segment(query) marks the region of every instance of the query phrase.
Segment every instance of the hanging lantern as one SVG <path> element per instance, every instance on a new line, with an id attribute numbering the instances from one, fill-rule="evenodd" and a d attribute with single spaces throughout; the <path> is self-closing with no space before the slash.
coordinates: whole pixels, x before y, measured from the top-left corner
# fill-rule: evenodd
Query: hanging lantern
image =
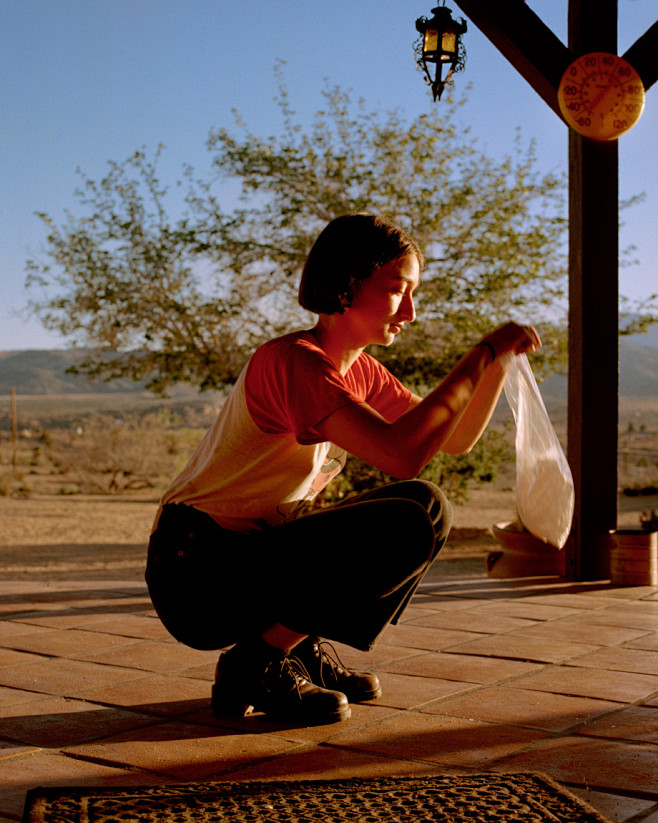
<path id="1" fill-rule="evenodd" d="M 432 18 L 421 17 L 416 20 L 416 28 L 421 36 L 415 45 L 416 59 L 417 65 L 424 73 L 427 84 L 431 87 L 434 101 L 440 99 L 444 88 L 451 80 L 453 73 L 463 69 L 465 62 L 465 52 L 460 36 L 467 31 L 467 24 L 462 18 L 459 22 L 454 20 L 449 9 L 443 5 L 432 9 Z M 444 80 L 443 76 L 444 66 L 448 69 Z"/>

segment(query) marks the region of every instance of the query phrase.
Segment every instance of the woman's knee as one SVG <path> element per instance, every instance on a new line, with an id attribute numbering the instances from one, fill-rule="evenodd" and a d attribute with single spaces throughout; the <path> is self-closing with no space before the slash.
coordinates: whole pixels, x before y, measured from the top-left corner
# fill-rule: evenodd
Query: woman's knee
<path id="1" fill-rule="evenodd" d="M 391 496 L 404 498 L 418 503 L 428 515 L 433 525 L 437 539 L 445 540 L 452 524 L 453 512 L 450 502 L 438 485 L 430 481 L 416 478 L 415 479 L 392 484 L 389 488 Z"/>
<path id="2" fill-rule="evenodd" d="M 453 517 L 453 509 L 451 503 L 440 488 L 436 484 L 430 483 L 433 500 L 428 509 L 428 512 L 435 526 L 435 531 L 438 540 L 445 541 L 452 525 Z"/>
<path id="3" fill-rule="evenodd" d="M 410 567 L 422 566 L 436 554 L 437 539 L 435 526 L 427 510 L 420 502 L 410 499 L 398 498 L 389 500 L 383 534 L 386 539 L 405 550 L 401 553 Z"/>

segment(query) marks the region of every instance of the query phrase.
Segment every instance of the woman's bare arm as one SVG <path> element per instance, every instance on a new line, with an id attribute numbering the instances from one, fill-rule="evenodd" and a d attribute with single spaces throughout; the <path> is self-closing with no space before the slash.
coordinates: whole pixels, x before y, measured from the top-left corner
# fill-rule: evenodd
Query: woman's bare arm
<path id="1" fill-rule="evenodd" d="M 322 436 L 393 476 L 403 478 L 416 476 L 435 454 L 443 450 L 455 453 L 469 450 L 479 438 L 490 419 L 502 388 L 504 376 L 497 359 L 504 353 L 533 350 L 541 343 L 534 329 L 513 324 L 507 324 L 483 339 L 494 349 L 494 362 L 488 346 L 478 345 L 465 354 L 441 383 L 423 399 L 415 399 L 408 411 L 391 424 L 366 404 L 355 404 L 334 412 L 317 427 Z"/>

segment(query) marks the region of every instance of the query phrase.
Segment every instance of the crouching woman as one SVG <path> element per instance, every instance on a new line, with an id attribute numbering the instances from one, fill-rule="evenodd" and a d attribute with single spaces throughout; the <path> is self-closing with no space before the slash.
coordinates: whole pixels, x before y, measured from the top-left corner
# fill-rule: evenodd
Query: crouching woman
<path id="1" fill-rule="evenodd" d="M 271 340 L 253 353 L 216 420 L 187 465 L 163 496 L 149 547 L 146 577 L 153 604 L 164 625 L 176 639 L 196 649 L 227 649 L 219 657 L 211 698 L 216 713 L 242 713 L 250 707 L 283 721 L 308 724 L 329 723 L 349 718 L 350 703 L 378 698 L 382 689 L 375 673 L 350 671 L 328 653 L 328 639 L 367 652 L 390 622 L 396 623 L 447 537 L 451 521 L 451 506 L 437 485 L 415 478 L 437 452 L 461 453 L 470 450 L 487 426 L 504 382 L 500 355 L 534 350 L 541 344 L 534 329 L 508 322 L 467 351 L 451 371 L 424 400 L 409 390 L 364 349 L 373 344 L 389 346 L 415 318 L 414 295 L 425 261 L 416 243 L 405 231 L 379 216 L 352 213 L 331 221 L 319 235 L 305 263 L 299 292 L 301 305 L 318 316 L 315 326 Z M 348 499 L 331 508 L 311 509 L 310 502 L 342 468 L 349 452 L 400 480 Z"/>

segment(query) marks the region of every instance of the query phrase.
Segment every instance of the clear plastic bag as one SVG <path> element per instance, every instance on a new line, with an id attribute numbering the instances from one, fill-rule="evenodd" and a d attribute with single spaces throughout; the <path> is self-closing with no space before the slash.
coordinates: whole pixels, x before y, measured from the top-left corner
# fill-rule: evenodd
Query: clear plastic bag
<path id="1" fill-rule="evenodd" d="M 569 535 L 574 511 L 574 488 L 571 470 L 550 420 L 526 354 L 507 357 L 504 390 L 516 423 L 516 463 L 517 505 L 519 518 L 524 527 L 535 536 L 559 549 L 563 548 Z"/>

